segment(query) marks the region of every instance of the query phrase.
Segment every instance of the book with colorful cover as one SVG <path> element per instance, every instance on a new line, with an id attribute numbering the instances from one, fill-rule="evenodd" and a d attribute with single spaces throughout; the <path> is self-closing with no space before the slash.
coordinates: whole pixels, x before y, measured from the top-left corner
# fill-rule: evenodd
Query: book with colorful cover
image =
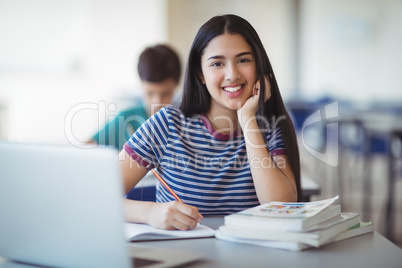
<path id="1" fill-rule="evenodd" d="M 226 226 L 231 226 L 246 227 L 252 226 L 258 228 L 264 228 L 273 230 L 296 231 L 303 231 L 308 229 L 319 223 L 334 217 L 340 215 L 340 205 L 331 205 L 338 199 L 338 195 L 336 197 L 319 201 L 311 202 L 296 202 L 292 203 L 286 202 L 270 202 L 226 216 L 224 220 Z"/>

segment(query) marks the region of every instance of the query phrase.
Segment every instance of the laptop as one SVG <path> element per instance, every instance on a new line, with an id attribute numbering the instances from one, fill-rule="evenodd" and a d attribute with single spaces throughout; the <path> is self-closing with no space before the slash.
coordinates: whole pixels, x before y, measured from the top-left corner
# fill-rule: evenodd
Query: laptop
<path id="1" fill-rule="evenodd" d="M 85 149 L 68 146 L 42 145 L 0 142 L 0 257 L 16 262 L 40 266 L 61 267 L 128 267 L 169 267 L 194 261 L 202 257 L 197 253 L 184 251 L 139 246 L 126 242 L 124 231 L 123 198 L 123 190 L 117 151 L 107 148 Z"/>

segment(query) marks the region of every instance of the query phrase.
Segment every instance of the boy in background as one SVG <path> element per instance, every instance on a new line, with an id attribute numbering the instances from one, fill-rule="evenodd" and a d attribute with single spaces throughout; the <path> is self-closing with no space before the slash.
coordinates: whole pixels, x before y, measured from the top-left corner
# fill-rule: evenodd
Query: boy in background
<path id="1" fill-rule="evenodd" d="M 174 92 L 180 81 L 181 69 L 180 61 L 178 55 L 168 45 L 156 45 L 147 48 L 141 53 L 138 63 L 138 73 L 140 78 L 143 91 L 143 102 L 139 103 L 134 106 L 119 113 L 115 119 L 109 122 L 97 133 L 87 142 L 113 147 L 120 151 L 125 143 L 142 123 L 144 122 L 161 108 L 172 103 Z"/>

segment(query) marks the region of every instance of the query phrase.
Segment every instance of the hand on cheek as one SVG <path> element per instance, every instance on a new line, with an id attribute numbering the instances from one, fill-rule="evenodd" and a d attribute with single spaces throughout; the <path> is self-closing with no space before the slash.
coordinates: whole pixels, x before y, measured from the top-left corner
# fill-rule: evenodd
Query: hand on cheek
<path id="1" fill-rule="evenodd" d="M 253 85 L 252 94 L 249 99 L 245 102 L 241 108 L 237 110 L 237 114 L 239 119 L 239 121 L 243 128 L 245 122 L 246 123 L 250 118 L 254 117 L 257 112 L 258 106 L 258 102 L 260 94 L 260 80 L 257 80 L 255 84 Z M 265 81 L 265 103 L 271 96 L 271 89 L 269 81 L 267 76 L 264 77 Z"/>

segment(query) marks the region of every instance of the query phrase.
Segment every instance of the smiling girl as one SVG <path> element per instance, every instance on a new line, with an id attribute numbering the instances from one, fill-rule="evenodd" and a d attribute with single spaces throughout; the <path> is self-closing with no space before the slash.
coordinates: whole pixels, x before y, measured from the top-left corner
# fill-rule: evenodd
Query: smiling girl
<path id="1" fill-rule="evenodd" d="M 157 184 L 156 202 L 149 202 L 126 200 L 126 219 L 133 222 L 146 223 L 158 228 L 187 230 L 194 227 L 206 215 L 226 215 L 271 201 L 295 201 L 300 197 L 300 170 L 299 155 L 294 128 L 282 101 L 272 68 L 264 48 L 255 30 L 246 20 L 234 15 L 215 16 L 204 24 L 198 32 L 192 45 L 187 65 L 182 103 L 180 109 L 170 106 L 162 109 L 141 126 L 125 145 L 121 153 L 123 175 L 125 191 L 130 191 L 145 175 L 149 170 L 155 168 L 163 179 L 184 203 L 175 201 L 174 196 L 165 188 Z"/>

